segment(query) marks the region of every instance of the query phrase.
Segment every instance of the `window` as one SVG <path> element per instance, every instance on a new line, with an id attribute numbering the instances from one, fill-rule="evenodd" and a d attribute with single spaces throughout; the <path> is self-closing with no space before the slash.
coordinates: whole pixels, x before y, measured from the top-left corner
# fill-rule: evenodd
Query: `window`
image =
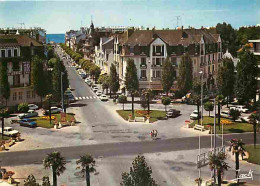
<path id="1" fill-rule="evenodd" d="M 35 91 L 32 91 L 32 98 L 35 98 Z"/>
<path id="2" fill-rule="evenodd" d="M 22 100 L 23 99 L 23 95 L 21 94 L 24 92 L 19 92 L 18 96 L 19 94 L 19 100 Z"/>
<path id="3" fill-rule="evenodd" d="M 153 65 L 157 64 L 155 62 L 155 58 L 152 58 L 152 65 Z"/>
<path id="4" fill-rule="evenodd" d="M 16 101 L 17 97 L 17 93 L 15 91 L 13 94 L 13 101 Z"/>
<path id="5" fill-rule="evenodd" d="M 13 84 L 15 87 L 20 86 L 20 76 L 18 73 L 17 75 L 13 75 Z"/>
<path id="6" fill-rule="evenodd" d="M 141 66 L 146 66 L 146 58 L 141 58 Z"/>
<path id="7" fill-rule="evenodd" d="M 12 53 L 11 49 L 8 49 L 8 57 L 12 57 Z"/>
<path id="8" fill-rule="evenodd" d="M 156 71 L 154 69 L 152 72 L 152 77 L 155 78 L 156 76 Z"/>
<path id="9" fill-rule="evenodd" d="M 141 78 L 146 78 L 146 70 L 141 70 Z"/>
<path id="10" fill-rule="evenodd" d="M 208 75 L 210 72 L 210 66 L 208 66 Z"/>
<path id="11" fill-rule="evenodd" d="M 156 71 L 156 76 L 157 78 L 161 78 L 161 71 Z"/>
<path id="12" fill-rule="evenodd" d="M 213 54 L 213 62 L 215 59 L 215 54 Z"/>
<path id="13" fill-rule="evenodd" d="M 161 46 L 156 46 L 156 53 L 161 53 Z"/>
<path id="14" fill-rule="evenodd" d="M 130 47 L 130 53 L 134 53 L 134 47 Z"/>
<path id="15" fill-rule="evenodd" d="M 161 59 L 160 58 L 156 58 L 156 65 L 159 66 L 161 65 Z"/>
<path id="16" fill-rule="evenodd" d="M 178 66 L 177 65 L 177 58 L 175 57 L 171 57 L 171 59 L 172 65 Z"/>
<path id="17" fill-rule="evenodd" d="M 215 71 L 214 66 L 213 64 L 212 66 L 212 71 L 214 72 Z"/>
<path id="18" fill-rule="evenodd" d="M 13 71 L 19 71 L 20 70 L 19 63 L 20 62 L 14 62 L 12 63 L 13 65 Z"/>
<path id="19" fill-rule="evenodd" d="M 14 49 L 14 57 L 18 56 L 18 50 L 16 49 Z"/>
<path id="20" fill-rule="evenodd" d="M 3 57 L 4 59 L 5 55 L 5 50 L 1 50 L 1 57 Z"/>
<path id="21" fill-rule="evenodd" d="M 26 95 L 27 93 L 27 99 L 31 98 L 30 97 L 30 91 L 27 91 Z"/>

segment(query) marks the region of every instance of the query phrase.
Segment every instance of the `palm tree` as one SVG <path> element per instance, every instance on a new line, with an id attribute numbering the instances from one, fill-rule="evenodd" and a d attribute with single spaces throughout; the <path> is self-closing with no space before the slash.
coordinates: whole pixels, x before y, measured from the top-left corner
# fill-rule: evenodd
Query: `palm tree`
<path id="1" fill-rule="evenodd" d="M 243 156 L 245 155 L 245 150 L 243 146 L 244 144 L 241 139 L 237 140 L 238 139 L 231 139 L 230 143 L 231 141 L 231 144 L 229 150 L 229 151 L 233 150 L 232 151 L 233 156 L 235 154 L 236 170 L 236 178 L 238 177 L 239 163 L 239 156 L 240 154 L 243 160 Z"/>
<path id="2" fill-rule="evenodd" d="M 250 115 L 249 118 L 249 122 L 253 124 L 254 134 L 254 149 L 256 149 L 256 142 L 257 138 L 256 140 L 256 135 L 257 121 L 259 120 L 258 116 L 259 117 L 256 113 L 254 113 Z"/>
<path id="3" fill-rule="evenodd" d="M 81 168 L 81 172 L 86 178 L 86 182 L 87 186 L 90 186 L 90 174 L 91 172 L 95 172 L 96 171 L 94 167 L 95 167 L 95 161 L 93 157 L 91 155 L 87 154 L 85 155 L 80 157 L 80 159 L 76 161 L 77 165 L 80 164 L 80 166 L 76 168 L 79 169 Z"/>
<path id="4" fill-rule="evenodd" d="M 221 118 L 220 115 L 221 105 L 224 98 L 223 95 L 219 94 L 221 95 L 217 95 L 216 99 L 218 107 L 218 121 L 219 131 L 220 129 L 220 122 Z"/>
<path id="5" fill-rule="evenodd" d="M 64 157 L 61 156 L 60 152 L 59 152 L 56 151 L 49 154 L 44 158 L 43 163 L 44 168 L 47 169 L 52 168 L 53 174 L 53 186 L 57 186 L 57 175 L 59 176 L 66 170 L 65 166 L 66 162 Z"/>
<path id="6" fill-rule="evenodd" d="M 210 155 L 209 160 L 209 165 L 211 170 L 215 170 L 214 169 L 217 171 L 218 185 L 219 186 L 221 186 L 222 179 L 222 175 L 223 175 L 225 170 L 229 170 L 227 169 L 230 168 L 226 162 L 225 163 L 226 158 L 226 154 L 222 152 L 217 153 L 219 154 L 214 154 Z"/>

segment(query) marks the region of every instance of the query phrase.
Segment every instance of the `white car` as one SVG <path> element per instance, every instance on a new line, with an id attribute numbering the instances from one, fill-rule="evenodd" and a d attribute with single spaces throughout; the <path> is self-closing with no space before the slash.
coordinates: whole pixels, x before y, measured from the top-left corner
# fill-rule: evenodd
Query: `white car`
<path id="1" fill-rule="evenodd" d="M 108 101 L 108 97 L 106 95 L 102 94 L 100 97 L 100 100 L 103 101 Z"/>
<path id="2" fill-rule="evenodd" d="M 197 118 L 201 116 L 201 111 L 198 115 L 198 111 L 196 110 L 195 110 L 191 113 L 190 118 L 192 120 L 194 120 L 199 119 Z"/>
<path id="3" fill-rule="evenodd" d="M 30 110 L 26 113 L 23 113 L 18 115 L 18 116 L 20 119 L 33 117 L 37 117 L 38 116 L 38 112 L 33 111 L 35 110 Z"/>
<path id="4" fill-rule="evenodd" d="M 96 92 L 97 97 L 98 96 L 101 96 L 102 94 L 102 90 L 101 92 L 100 90 Z"/>
<path id="5" fill-rule="evenodd" d="M 30 111 L 31 110 L 37 110 L 38 108 L 38 106 L 34 104 L 30 104 L 28 106 Z"/>
<path id="6" fill-rule="evenodd" d="M 93 90 L 95 92 L 99 90 L 98 87 L 94 87 Z"/>
<path id="7" fill-rule="evenodd" d="M 9 136 L 16 136 L 16 135 L 20 133 L 16 130 L 15 130 L 11 127 L 4 127 L 4 135 Z M 2 128 L 0 128 L 0 133 L 2 133 Z"/>
<path id="8" fill-rule="evenodd" d="M 59 113 L 63 110 L 61 108 L 55 107 L 51 107 L 51 114 Z M 44 115 L 48 115 L 49 114 L 49 110 L 45 110 L 47 111 L 44 111 Z"/>
<path id="9" fill-rule="evenodd" d="M 240 106 L 236 106 L 236 109 L 240 111 L 240 112 L 247 113 L 248 111 L 248 110 L 245 106 L 239 105 Z"/>
<path id="10" fill-rule="evenodd" d="M 223 110 L 223 112 L 222 110 L 220 114 L 221 116 L 222 117 L 229 118 L 230 117 L 229 113 L 231 113 L 227 110 Z"/>

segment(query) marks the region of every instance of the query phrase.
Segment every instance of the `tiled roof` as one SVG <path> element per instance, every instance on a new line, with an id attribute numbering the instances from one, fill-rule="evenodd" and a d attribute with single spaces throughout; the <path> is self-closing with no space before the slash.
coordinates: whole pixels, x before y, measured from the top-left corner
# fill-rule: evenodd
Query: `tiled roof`
<path id="1" fill-rule="evenodd" d="M 0 35 L 0 46 L 43 46 L 43 45 L 36 41 L 36 40 L 25 35 Z"/>
<path id="2" fill-rule="evenodd" d="M 203 37 L 205 42 L 208 43 L 213 43 L 217 42 L 219 36 L 220 35 L 216 34 L 215 30 L 197 29 L 184 29 L 183 31 L 186 36 L 188 37 L 183 37 L 182 32 L 182 30 L 138 30 L 133 33 L 125 43 L 125 44 L 132 45 L 142 45 L 140 46 L 148 45 L 154 40 L 153 36 L 155 35 L 162 39 L 163 41 L 172 46 L 175 45 L 183 44 L 184 45 L 188 45 L 192 43 L 199 43 L 201 39 L 202 35 Z"/>

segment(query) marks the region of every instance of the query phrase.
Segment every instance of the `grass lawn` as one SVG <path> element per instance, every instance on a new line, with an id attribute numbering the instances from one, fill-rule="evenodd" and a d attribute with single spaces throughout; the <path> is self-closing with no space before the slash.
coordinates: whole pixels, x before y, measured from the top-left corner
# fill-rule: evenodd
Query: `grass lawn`
<path id="1" fill-rule="evenodd" d="M 224 124 L 224 131 L 223 129 L 224 134 L 231 133 L 238 133 L 249 132 L 253 132 L 253 128 L 252 124 L 239 122 L 234 122 L 230 120 L 225 118 L 221 118 L 221 121 L 226 120 L 232 122 L 231 124 Z M 203 116 L 203 125 L 205 125 L 207 126 L 204 127 L 208 129 L 207 124 L 208 125 L 214 126 L 214 117 Z M 216 132 L 217 134 L 221 134 L 222 132 L 222 123 L 220 129 L 219 131 L 218 120 L 216 117 Z M 197 120 L 193 122 L 192 125 L 198 124 L 198 122 Z"/>
<path id="2" fill-rule="evenodd" d="M 260 145 L 256 145 L 256 149 L 254 149 L 254 145 L 246 145 L 245 148 L 246 150 L 249 154 L 248 162 L 260 165 Z"/>
<path id="3" fill-rule="evenodd" d="M 48 120 L 44 119 L 40 116 L 38 117 L 31 118 L 33 119 L 33 120 L 37 122 L 37 126 L 39 127 L 48 128 L 53 128 L 55 120 L 52 120 L 50 125 L 49 118 Z M 66 120 L 68 121 L 72 120 L 70 119 L 75 115 L 72 113 L 67 113 L 66 116 Z M 58 122 L 60 121 L 60 114 L 53 114 L 51 115 L 56 117 Z"/>
<path id="4" fill-rule="evenodd" d="M 165 111 L 155 110 L 151 110 L 150 113 L 150 123 L 152 123 L 158 120 L 162 120 L 166 117 L 166 113 Z M 128 115 L 133 113 L 132 112 L 131 110 L 117 110 L 117 112 L 120 116 L 126 120 L 128 120 Z M 143 113 L 145 112 L 142 110 L 135 110 L 135 116 L 138 117 L 146 117 L 147 113 Z"/>

